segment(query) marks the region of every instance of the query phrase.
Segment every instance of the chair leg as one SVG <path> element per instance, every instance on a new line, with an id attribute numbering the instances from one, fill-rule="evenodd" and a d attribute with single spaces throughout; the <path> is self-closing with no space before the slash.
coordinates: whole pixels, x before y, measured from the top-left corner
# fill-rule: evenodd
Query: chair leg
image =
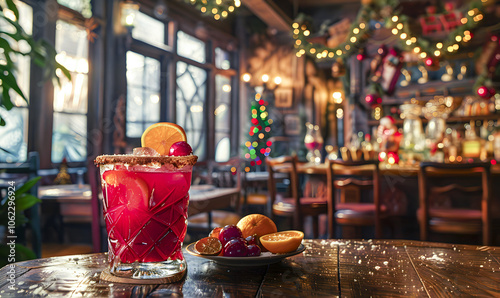
<path id="1" fill-rule="evenodd" d="M 483 228 L 483 236 L 482 234 L 483 241 L 483 245 L 487 246 L 491 245 L 491 234 L 490 227 L 489 225 L 485 225 Z"/>
<path id="2" fill-rule="evenodd" d="M 313 233 L 314 240 L 319 238 L 319 226 L 318 222 L 319 218 L 318 216 L 312 216 Z"/>
<path id="3" fill-rule="evenodd" d="M 375 224 L 375 238 L 377 239 L 381 239 L 382 237 L 382 229 L 381 224 L 378 220 Z"/>
<path id="4" fill-rule="evenodd" d="M 423 241 L 427 241 L 428 238 L 427 223 L 422 220 L 420 222 L 420 240 Z"/>

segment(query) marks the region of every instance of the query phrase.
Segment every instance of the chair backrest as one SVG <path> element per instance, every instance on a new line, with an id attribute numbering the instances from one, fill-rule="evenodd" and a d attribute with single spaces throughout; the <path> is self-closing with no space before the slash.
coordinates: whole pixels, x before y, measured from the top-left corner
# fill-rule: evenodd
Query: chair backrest
<path id="1" fill-rule="evenodd" d="M 228 161 L 224 162 L 218 162 L 212 161 L 208 162 L 208 173 L 207 184 L 214 185 L 218 187 L 226 187 L 237 188 L 241 190 L 241 172 L 243 169 L 242 164 L 242 160 L 238 157 L 231 157 Z"/>
<path id="2" fill-rule="evenodd" d="M 480 204 L 475 204 L 480 206 L 483 229 L 483 243 L 489 243 L 491 239 L 490 218 L 491 190 L 490 169 L 492 164 L 485 162 L 448 164 L 444 163 L 424 162 L 420 164 L 419 177 L 419 201 L 422 212 L 422 224 L 421 229 L 426 226 L 429 218 L 430 201 L 429 200 L 431 192 L 438 195 L 444 195 L 452 193 L 449 197 L 451 201 L 458 200 L 463 198 L 452 192 L 464 193 L 466 199 L 474 198 L 474 194 L 480 196 L 481 200 Z M 480 183 L 475 183 L 474 177 L 480 178 Z M 454 205 L 449 207 L 453 209 Z"/>
<path id="3" fill-rule="evenodd" d="M 343 189 L 354 186 L 361 189 L 373 189 L 373 202 L 376 206 L 376 213 L 380 213 L 380 177 L 379 164 L 377 160 L 363 161 L 327 160 L 327 194 L 331 204 L 335 211 L 335 205 L 337 202 L 335 189 Z"/>
<path id="4" fill-rule="evenodd" d="M 275 176 L 275 174 L 280 167 L 287 170 L 290 176 L 290 191 L 291 195 L 294 199 L 296 206 L 298 206 L 299 197 L 298 184 L 297 164 L 298 160 L 297 156 L 284 156 L 273 158 L 267 157 L 266 160 L 267 170 L 269 174 L 268 183 L 268 188 L 270 199 L 271 206 L 276 201 L 277 193 L 277 182 Z"/>
<path id="5" fill-rule="evenodd" d="M 0 179 L 7 181 L 16 181 L 16 189 L 18 189 L 22 184 L 31 179 L 38 176 L 38 171 L 40 167 L 40 164 L 38 152 L 29 152 L 27 161 L 23 163 L 0 163 Z M 35 255 L 39 258 L 41 257 L 41 232 L 40 211 L 39 204 L 36 204 L 28 210 L 29 225 L 32 231 L 32 244 Z M 38 182 L 29 191 L 31 195 L 38 197 Z M 24 235 L 20 235 L 21 238 L 24 238 Z"/>
<path id="6" fill-rule="evenodd" d="M 425 218 L 427 218 L 428 210 L 430 206 L 429 198 L 431 193 L 439 195 L 454 194 L 448 197 L 453 199 L 458 197 L 457 194 L 462 193 L 468 198 L 472 198 L 474 194 L 481 196 L 481 204 L 475 204 L 481 206 L 485 219 L 489 217 L 489 210 L 491 191 L 490 170 L 491 164 L 487 162 L 471 163 L 463 163 L 452 164 L 428 162 L 424 162 L 420 164 L 419 177 L 419 183 L 420 205 L 425 211 Z M 480 183 L 475 183 L 474 177 L 480 178 Z M 460 176 L 462 181 L 458 180 Z"/>

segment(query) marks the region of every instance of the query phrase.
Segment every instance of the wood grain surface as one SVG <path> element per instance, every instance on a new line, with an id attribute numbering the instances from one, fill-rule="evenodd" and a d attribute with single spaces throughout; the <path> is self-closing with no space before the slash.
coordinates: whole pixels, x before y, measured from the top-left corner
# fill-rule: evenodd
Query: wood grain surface
<path id="1" fill-rule="evenodd" d="M 500 296 L 500 247 L 474 246 L 399 240 L 307 240 L 302 241 L 307 248 L 303 253 L 283 260 L 279 263 L 254 267 L 230 267 L 184 253 L 188 266 L 187 276 L 179 282 L 162 285 L 136 285 L 107 282 L 99 279 L 100 274 L 107 266 L 107 254 L 76 255 L 33 260 L 8 265 L 0 269 L 0 297 L 52 296 L 121 297 L 307 297 L 315 296 L 368 297 L 425 297 Z M 9 278 L 14 275 L 13 284 Z"/>

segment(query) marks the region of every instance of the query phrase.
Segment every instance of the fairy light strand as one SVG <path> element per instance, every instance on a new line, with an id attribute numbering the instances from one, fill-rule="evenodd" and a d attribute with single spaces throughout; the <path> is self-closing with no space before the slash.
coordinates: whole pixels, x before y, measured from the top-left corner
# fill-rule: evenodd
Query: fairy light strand
<path id="1" fill-rule="evenodd" d="M 437 58 L 455 53 L 461 48 L 461 44 L 469 43 L 474 35 L 471 32 L 484 17 L 483 13 L 481 10 L 483 4 L 481 0 L 471 3 L 460 20 L 461 24 L 450 33 L 445 41 L 432 44 L 427 40 L 422 37 L 418 37 L 410 31 L 408 24 L 408 17 L 395 13 L 391 16 L 384 18 L 384 21 L 391 33 L 396 36 L 401 46 L 405 49 L 419 55 L 423 59 L 431 55 Z M 365 5 L 360 11 L 354 24 L 351 28 L 345 42 L 335 48 L 331 48 L 322 45 L 310 43 L 307 39 L 311 32 L 306 23 L 296 22 L 292 24 L 293 37 L 295 41 L 294 45 L 297 57 L 309 54 L 317 59 L 339 59 L 350 56 L 358 51 L 374 31 L 382 27 L 369 28 L 368 23 L 372 20 L 368 17 L 371 12 L 370 7 Z"/>

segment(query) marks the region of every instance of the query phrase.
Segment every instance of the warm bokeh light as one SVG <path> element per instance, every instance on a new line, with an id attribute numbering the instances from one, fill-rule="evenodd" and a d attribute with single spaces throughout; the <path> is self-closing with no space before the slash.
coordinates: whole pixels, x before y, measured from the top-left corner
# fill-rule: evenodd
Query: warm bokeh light
<path id="1" fill-rule="evenodd" d="M 242 80 L 245 82 L 249 82 L 251 79 L 251 75 L 248 73 L 244 73 L 242 76 Z"/>

